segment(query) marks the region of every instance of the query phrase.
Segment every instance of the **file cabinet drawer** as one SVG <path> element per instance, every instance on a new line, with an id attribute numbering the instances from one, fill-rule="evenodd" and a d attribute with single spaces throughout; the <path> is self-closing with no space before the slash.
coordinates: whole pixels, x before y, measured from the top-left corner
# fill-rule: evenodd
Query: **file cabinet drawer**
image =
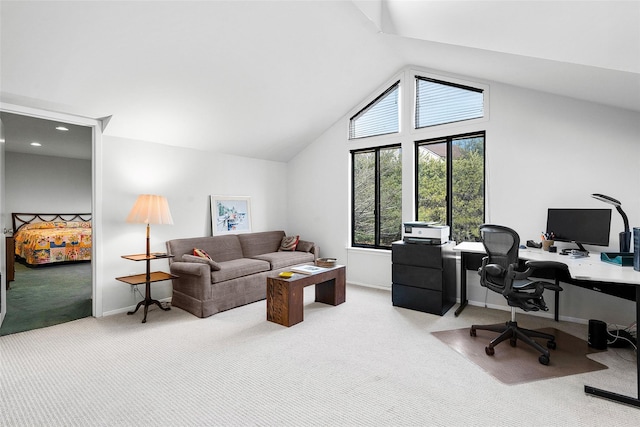
<path id="1" fill-rule="evenodd" d="M 441 245 L 410 244 L 406 244 L 402 243 L 392 245 L 392 263 L 424 267 L 429 268 L 435 268 L 442 269 L 442 264 Z"/>
<path id="2" fill-rule="evenodd" d="M 442 270 L 408 265 L 396 264 L 392 264 L 392 281 L 394 284 L 398 284 L 439 291 L 442 291 L 442 287 L 443 279 Z"/>
<path id="3" fill-rule="evenodd" d="M 402 285 L 394 284 L 392 288 L 392 302 L 394 306 L 405 308 L 438 315 L 443 315 L 454 305 L 455 301 L 443 301 L 443 297 L 442 292 Z"/>

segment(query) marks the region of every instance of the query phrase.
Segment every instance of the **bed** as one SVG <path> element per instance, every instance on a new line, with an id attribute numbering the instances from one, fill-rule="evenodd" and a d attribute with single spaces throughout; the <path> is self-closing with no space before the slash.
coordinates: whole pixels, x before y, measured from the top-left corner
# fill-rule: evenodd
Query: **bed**
<path id="1" fill-rule="evenodd" d="M 13 236 L 15 247 L 15 255 L 22 259 L 26 264 L 34 266 L 68 262 L 91 261 L 92 243 L 91 213 L 56 214 L 34 213 L 12 213 Z"/>

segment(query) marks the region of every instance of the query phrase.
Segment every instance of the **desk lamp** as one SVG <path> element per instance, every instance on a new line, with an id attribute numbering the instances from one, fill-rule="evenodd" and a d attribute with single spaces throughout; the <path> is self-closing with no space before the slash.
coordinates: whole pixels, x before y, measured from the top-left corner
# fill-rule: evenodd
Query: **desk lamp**
<path id="1" fill-rule="evenodd" d="M 147 224 L 146 231 L 146 256 L 150 257 L 150 224 L 173 224 L 172 217 L 169 208 L 167 200 L 164 196 L 144 194 L 139 195 L 135 203 L 126 220 L 128 223 L 142 223 Z"/>
<path id="2" fill-rule="evenodd" d="M 621 207 L 621 202 L 611 197 L 601 194 L 595 193 L 591 195 L 592 197 L 603 202 L 610 204 L 616 207 L 617 211 L 621 214 L 624 224 L 624 231 L 619 233 L 619 238 L 620 252 L 630 252 L 631 233 L 627 216 L 624 212 Z"/>

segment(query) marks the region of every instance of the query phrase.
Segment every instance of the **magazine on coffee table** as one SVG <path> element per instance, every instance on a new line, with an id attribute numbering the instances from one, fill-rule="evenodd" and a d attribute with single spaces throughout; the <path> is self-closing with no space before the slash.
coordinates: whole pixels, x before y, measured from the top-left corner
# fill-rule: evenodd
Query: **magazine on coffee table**
<path id="1" fill-rule="evenodd" d="M 307 274 L 307 275 L 321 272 L 327 270 L 326 268 L 320 267 L 313 265 L 303 265 L 299 266 L 293 267 L 290 270 L 293 272 L 303 274 Z"/>

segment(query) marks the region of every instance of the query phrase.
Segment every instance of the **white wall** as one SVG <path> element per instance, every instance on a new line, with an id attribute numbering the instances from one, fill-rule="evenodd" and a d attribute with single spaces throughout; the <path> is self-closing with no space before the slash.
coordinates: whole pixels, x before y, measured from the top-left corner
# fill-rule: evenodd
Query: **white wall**
<path id="1" fill-rule="evenodd" d="M 143 272 L 144 265 L 122 259 L 120 255 L 144 252 L 145 225 L 125 223 L 125 218 L 139 193 L 158 193 L 168 197 L 175 225 L 151 226 L 152 251 L 164 251 L 166 239 L 210 235 L 209 194 L 242 195 L 252 197 L 253 231 L 283 229 L 319 243 L 322 256 L 333 256 L 347 266 L 348 282 L 391 288 L 391 264 L 389 252 L 348 249 L 350 220 L 350 149 L 364 147 L 367 141 L 355 144 L 347 139 L 347 114 L 288 164 L 238 157 L 107 136 L 103 136 L 98 152 L 99 214 L 102 220 L 101 256 L 97 260 L 102 276 L 98 297 L 105 315 L 126 311 L 137 302 L 128 285 L 114 279 L 119 276 Z M 447 127 L 447 135 L 482 130 L 487 131 L 487 221 L 506 224 L 518 230 L 523 240 L 536 237 L 543 228 L 548 206 L 607 207 L 588 196 L 595 191 L 620 199 L 632 225 L 640 226 L 640 195 L 637 190 L 640 179 L 639 157 L 640 114 L 500 84 L 490 83 L 490 121 Z M 561 315 L 581 319 L 597 318 L 626 325 L 633 320 L 633 304 L 627 301 L 566 285 L 561 298 Z M 69 201 L 56 205 L 58 189 L 46 169 L 28 170 L 7 158 L 7 211 L 21 209 L 22 200 L 10 200 L 13 190 L 9 180 L 27 173 L 38 176 L 49 190 L 38 198 L 48 203 L 47 208 L 70 208 Z M 412 164 L 413 146 L 411 142 L 403 144 L 404 167 L 403 219 L 412 220 L 411 203 L 413 196 Z M 469 295 L 472 302 L 484 302 L 484 289 L 480 288 L 474 273 L 469 273 Z M 153 297 L 157 299 L 171 298 L 171 282 L 153 284 Z M 617 249 L 617 234 L 622 228 L 621 218 L 614 211 L 610 251 Z M 166 261 L 156 261 L 153 269 L 166 270 Z M 419 138 L 442 136 L 432 129 Z M 72 210 L 88 210 L 90 205 L 79 204 Z M 23 207 L 42 211 L 42 204 Z M 490 295 L 489 303 L 503 304 L 499 297 L 493 302 Z M 384 143 L 392 143 L 394 136 L 385 138 Z M 60 166 L 76 169 L 75 163 Z M 76 184 L 65 182 L 61 188 Z"/>
<path id="2" fill-rule="evenodd" d="M 103 311 L 105 315 L 126 311 L 138 301 L 130 291 L 130 286 L 118 281 L 114 277 L 144 273 L 144 264 L 121 259 L 121 255 L 145 252 L 145 224 L 127 224 L 125 220 L 138 195 L 144 193 L 160 194 L 167 197 L 175 224 L 151 226 L 151 250 L 166 252 L 165 242 L 171 239 L 211 235 L 209 195 L 251 196 L 252 231 L 287 230 L 287 205 L 283 202 L 287 197 L 287 169 L 284 163 L 260 160 L 174 147 L 154 143 L 104 136 L 102 145 L 103 185 L 103 238 L 101 242 L 104 256 L 101 260 L 104 273 L 102 288 Z M 152 284 L 152 296 L 156 299 L 171 298 L 171 281 Z M 167 260 L 158 260 L 152 264 L 152 269 L 168 271 Z"/>
<path id="3" fill-rule="evenodd" d="M 5 209 L 8 214 L 15 212 L 70 213 L 91 212 L 92 189 L 91 160 L 86 160 L 7 152 L 5 162 Z"/>
<path id="4" fill-rule="evenodd" d="M 603 193 L 621 200 L 632 226 L 640 226 L 640 163 L 640 113 L 633 112 L 496 83 L 490 82 L 490 120 L 484 123 L 450 126 L 442 135 L 431 129 L 429 137 L 457 134 L 486 129 L 487 207 L 486 221 L 507 225 L 519 231 L 522 240 L 539 239 L 540 232 L 545 228 L 547 207 L 609 207 L 589 197 L 591 193 Z M 320 245 L 322 256 L 332 256 L 347 264 L 347 281 L 352 282 L 391 288 L 391 261 L 389 252 L 348 249 L 350 222 L 350 149 L 362 147 L 362 142 L 348 141 L 346 132 L 349 113 L 338 122 L 288 164 L 289 177 L 304 175 L 315 178 L 309 182 L 289 180 L 289 222 L 294 228 L 303 229 Z M 560 316 L 579 319 L 597 318 L 609 322 L 631 324 L 636 310 L 631 302 L 567 285 L 561 296 Z M 479 286 L 477 275 L 469 274 L 469 298 L 476 303 L 484 303 L 485 290 Z M 618 251 L 617 234 L 623 227 L 620 215 L 613 210 L 610 251 Z M 411 172 L 403 175 L 403 200 L 413 200 L 413 181 Z M 413 146 L 405 143 L 403 147 L 404 168 L 413 166 Z M 404 203 L 403 218 L 410 220 L 413 214 Z M 503 300 L 499 296 L 490 302 L 504 306 Z M 386 143 L 393 143 L 393 138 L 387 138 Z"/>

